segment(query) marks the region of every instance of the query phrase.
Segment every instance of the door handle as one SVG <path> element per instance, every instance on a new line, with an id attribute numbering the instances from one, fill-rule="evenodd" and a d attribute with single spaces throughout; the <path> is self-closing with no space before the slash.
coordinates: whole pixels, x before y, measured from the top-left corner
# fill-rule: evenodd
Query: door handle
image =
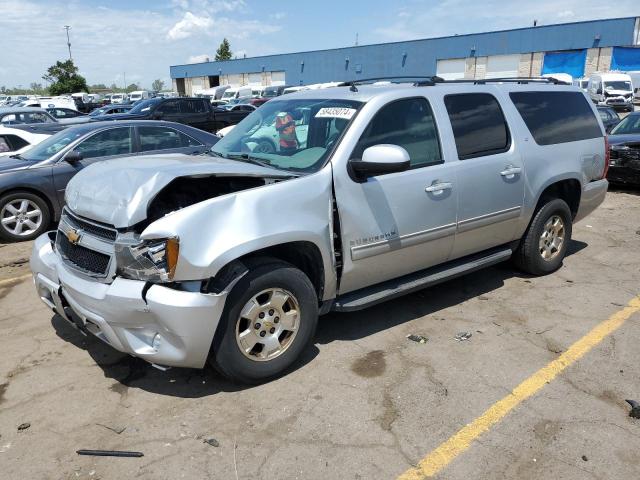
<path id="1" fill-rule="evenodd" d="M 453 184 L 449 182 L 437 182 L 425 188 L 425 191 L 428 193 L 440 194 L 442 192 L 446 190 L 450 190 L 453 188 Z"/>
<path id="2" fill-rule="evenodd" d="M 500 175 L 504 177 L 511 178 L 512 178 L 516 175 L 521 173 L 522 169 L 520 167 L 516 167 L 512 165 L 508 165 L 504 170 L 500 172 Z"/>

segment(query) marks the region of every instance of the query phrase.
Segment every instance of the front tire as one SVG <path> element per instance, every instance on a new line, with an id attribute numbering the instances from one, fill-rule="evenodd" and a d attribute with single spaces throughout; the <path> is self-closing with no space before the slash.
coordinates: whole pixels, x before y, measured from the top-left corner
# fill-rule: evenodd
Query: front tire
<path id="1" fill-rule="evenodd" d="M 19 191 L 5 195 L 0 198 L 0 240 L 7 242 L 17 242 L 31 240 L 36 238 L 46 230 L 50 223 L 51 219 L 51 212 L 46 202 L 40 196 L 27 192 Z"/>
<path id="2" fill-rule="evenodd" d="M 572 228 L 572 216 L 569 207 L 563 199 L 550 199 L 537 211 L 513 256 L 513 260 L 517 267 L 527 273 L 534 275 L 545 275 L 553 272 L 560 267 L 566 254 L 567 248 L 571 240 Z"/>
<path id="3" fill-rule="evenodd" d="M 237 283 L 229 294 L 213 345 L 210 361 L 216 369 L 231 380 L 241 383 L 255 384 L 280 376 L 313 341 L 318 319 L 318 297 L 310 280 L 303 272 L 289 264 L 274 260 L 265 260 L 254 267 Z"/>

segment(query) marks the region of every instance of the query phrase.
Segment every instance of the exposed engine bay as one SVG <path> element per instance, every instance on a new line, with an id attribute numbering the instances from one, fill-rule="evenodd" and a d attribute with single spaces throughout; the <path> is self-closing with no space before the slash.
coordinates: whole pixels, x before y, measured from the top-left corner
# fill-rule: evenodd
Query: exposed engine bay
<path id="1" fill-rule="evenodd" d="M 149 204 L 146 220 L 135 226 L 135 230 L 140 232 L 149 224 L 170 213 L 212 198 L 277 182 L 284 180 L 280 178 L 271 178 L 247 176 L 200 176 L 198 177 L 180 177 L 173 180 L 163 188 Z"/>

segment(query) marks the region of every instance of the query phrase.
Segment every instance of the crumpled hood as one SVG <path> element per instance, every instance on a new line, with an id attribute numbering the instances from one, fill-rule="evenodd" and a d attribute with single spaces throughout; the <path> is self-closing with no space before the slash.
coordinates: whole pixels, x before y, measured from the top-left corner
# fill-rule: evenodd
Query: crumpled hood
<path id="1" fill-rule="evenodd" d="M 96 163 L 80 171 L 67 185 L 65 196 L 66 205 L 76 214 L 120 228 L 124 228 L 138 223 L 146 218 L 148 205 L 161 190 L 174 179 L 181 177 L 191 177 L 215 175 L 232 176 L 279 177 L 283 178 L 290 177 L 290 173 L 270 168 L 243 162 L 208 156 L 195 156 L 180 154 L 165 154 L 154 156 L 129 157 Z"/>

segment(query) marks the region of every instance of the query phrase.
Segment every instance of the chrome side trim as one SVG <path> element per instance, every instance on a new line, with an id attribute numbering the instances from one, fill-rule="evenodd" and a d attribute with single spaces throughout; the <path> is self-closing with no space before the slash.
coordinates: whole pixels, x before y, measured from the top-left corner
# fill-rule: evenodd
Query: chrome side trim
<path id="1" fill-rule="evenodd" d="M 521 215 L 521 206 L 517 206 L 506 209 L 475 217 L 459 221 L 457 229 L 458 233 L 462 233 L 474 229 L 483 227 L 495 223 L 517 218 Z"/>
<path id="2" fill-rule="evenodd" d="M 358 260 L 370 257 L 435 240 L 455 234 L 456 228 L 456 224 L 453 223 L 445 225 L 388 239 L 368 244 L 351 247 L 351 256 L 352 260 Z"/>

